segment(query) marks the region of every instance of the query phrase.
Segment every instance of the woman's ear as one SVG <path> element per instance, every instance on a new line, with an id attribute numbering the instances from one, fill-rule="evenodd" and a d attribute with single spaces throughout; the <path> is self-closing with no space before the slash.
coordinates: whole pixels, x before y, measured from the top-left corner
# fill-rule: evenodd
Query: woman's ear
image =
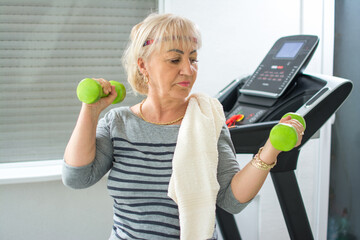
<path id="1" fill-rule="evenodd" d="M 144 60 L 142 58 L 138 58 L 137 62 L 138 68 L 141 74 L 142 73 L 144 75 L 146 75 L 146 69 Z"/>

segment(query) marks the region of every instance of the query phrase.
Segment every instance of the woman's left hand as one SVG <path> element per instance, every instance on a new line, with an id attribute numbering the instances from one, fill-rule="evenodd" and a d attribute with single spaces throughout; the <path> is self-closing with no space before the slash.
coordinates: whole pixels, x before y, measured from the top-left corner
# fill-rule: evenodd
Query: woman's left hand
<path id="1" fill-rule="evenodd" d="M 296 119 L 292 119 L 291 116 L 286 116 L 288 117 L 282 118 L 279 122 L 279 123 L 283 123 L 288 124 L 292 126 L 296 129 L 298 136 L 297 142 L 295 146 L 296 147 L 298 147 L 301 143 L 304 133 L 305 130 L 303 125 L 297 120 Z"/>

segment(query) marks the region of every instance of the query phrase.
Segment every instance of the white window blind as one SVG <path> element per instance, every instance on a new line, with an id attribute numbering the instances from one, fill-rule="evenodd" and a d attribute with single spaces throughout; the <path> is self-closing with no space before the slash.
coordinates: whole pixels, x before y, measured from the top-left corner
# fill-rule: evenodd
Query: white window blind
<path id="1" fill-rule="evenodd" d="M 139 101 L 131 92 L 121 65 L 121 57 L 128 40 L 131 28 L 151 12 L 157 11 L 157 0 L 111 0 L 107 1 L 89 0 L 64 0 L 60 1 L 48 0 L 0 0 L 0 162 L 36 161 L 43 160 L 62 159 L 65 147 L 75 125 L 81 105 L 76 96 L 76 87 L 79 81 L 86 77 L 102 77 L 106 79 L 119 81 L 125 84 L 128 94 L 125 100 L 119 105 L 131 105 Z"/>

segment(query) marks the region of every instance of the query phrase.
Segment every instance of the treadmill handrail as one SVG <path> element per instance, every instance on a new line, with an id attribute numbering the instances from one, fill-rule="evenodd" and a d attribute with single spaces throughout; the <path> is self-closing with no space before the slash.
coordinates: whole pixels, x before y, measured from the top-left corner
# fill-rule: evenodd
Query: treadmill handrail
<path id="1" fill-rule="evenodd" d="M 276 120 L 275 121 L 271 121 L 255 123 L 243 125 L 237 125 L 234 127 L 230 128 L 233 132 L 233 130 L 237 130 L 241 131 L 242 129 L 246 129 L 263 128 L 267 128 L 275 126 L 275 125 L 280 122 Z"/>
<path id="2" fill-rule="evenodd" d="M 332 76 L 329 76 L 317 74 L 313 74 L 308 77 L 314 77 L 326 80 L 327 84 L 319 91 L 319 94 L 322 90 L 328 89 L 313 101 L 310 99 L 302 106 L 295 112 L 303 116 L 306 121 L 309 119 L 315 119 L 318 121 L 308 121 L 307 128 L 301 144 L 299 147 L 300 148 L 323 126 L 326 122 L 344 103 L 346 99 L 350 94 L 352 90 L 353 86 L 352 82 L 349 80 Z M 322 102 L 321 107 L 318 103 Z M 308 104 L 311 100 L 312 104 Z"/>
<path id="3" fill-rule="evenodd" d="M 231 133 L 237 133 L 235 134 L 231 134 L 232 141 L 238 143 L 234 146 L 237 153 L 243 153 L 254 154 L 258 152 L 258 148 L 265 143 L 269 136 L 271 129 L 280 121 L 270 121 L 266 122 L 255 123 L 244 125 L 238 125 L 230 129 Z M 251 138 L 241 138 L 241 132 L 245 134 L 251 132 Z"/>

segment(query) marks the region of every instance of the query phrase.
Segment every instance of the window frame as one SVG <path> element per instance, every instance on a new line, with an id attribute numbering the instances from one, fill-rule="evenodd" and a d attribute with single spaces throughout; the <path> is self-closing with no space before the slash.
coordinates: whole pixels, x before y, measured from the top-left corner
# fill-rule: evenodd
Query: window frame
<path id="1" fill-rule="evenodd" d="M 20 180 L 22 177 L 20 173 L 22 173 L 25 179 L 31 178 L 30 179 L 34 178 L 36 179 L 35 175 L 38 175 L 38 177 L 48 179 L 46 178 L 52 179 L 55 174 L 57 180 L 59 177 L 59 171 L 54 169 L 54 163 L 58 163 L 57 170 L 61 164 L 61 160 L 59 154 L 52 156 L 49 154 L 43 158 L 35 156 L 36 157 L 28 158 L 28 160 L 19 158 L 19 160 L 16 159 L 12 160 L 6 160 L 6 155 L 4 155 L 4 158 L 0 159 L 0 182 L 6 179 L 14 179 L 16 175 Z M 143 12 L 146 11 L 145 15 L 152 12 L 158 11 L 159 5 L 163 6 L 163 2 L 154 0 L 155 1 L 151 1 L 151 4 L 147 4 L 148 9 L 141 8 Z M 121 105 L 133 105 L 133 100 L 126 103 Z M 141 13 L 133 16 L 138 18 L 144 13 L 139 12 Z M 139 6 L 135 5 L 132 8 L 137 10 Z M 25 4 L 27 7 L 32 6 L 30 1 L 29 4 Z M 121 79 L 120 81 L 125 83 L 127 79 Z M 5 127 L 8 120 L 4 120 L 4 125 Z M 47 176 L 50 170 L 52 177 Z M 13 4 L 16 5 L 22 6 L 17 2 Z M 6 7 L 8 1 L 4 1 Z M 32 76 L 35 78 L 38 76 L 36 74 Z M 138 99 L 140 97 L 133 97 L 134 99 Z M 78 108 L 80 109 L 81 104 L 80 102 Z M 3 23 L 7 24 L 7 21 L 3 21 Z M 4 108 L 4 113 L 6 113 L 6 108 Z M 8 5 L 13 7 L 12 3 Z M 36 3 L 33 7 L 37 7 Z M 126 35 L 126 39 L 128 39 L 128 35 Z M 76 119 L 73 124 L 75 126 Z M 49 8 L 51 12 L 51 5 Z M 123 9 L 127 9 L 125 6 Z M 40 21 L 39 24 L 43 24 Z M 6 99 L 5 101 L 2 103 L 6 103 Z M 9 134 L 6 131 L 5 134 Z M 12 24 L 11 20 L 9 23 Z M 11 60 L 9 63 L 12 64 Z M 6 29 L 2 31 L 7 31 Z M 98 77 L 97 75 L 93 77 Z M 25 169 L 28 171 L 23 171 Z M 91 3 L 91 1 L 88 2 Z M 151 5 L 151 7 L 148 6 Z M 129 86 L 126 87 L 129 88 Z M 40 163 L 43 162 L 43 164 Z M 44 6 L 39 6 L 42 7 Z M 119 61 L 120 63 L 120 58 Z M 111 80 L 113 79 L 108 79 Z M 134 94 L 129 94 L 132 95 Z M 77 106 L 72 106 L 75 107 Z M 40 151 L 42 150 L 37 150 Z M 128 7 L 128 3 L 127 4 Z"/>

